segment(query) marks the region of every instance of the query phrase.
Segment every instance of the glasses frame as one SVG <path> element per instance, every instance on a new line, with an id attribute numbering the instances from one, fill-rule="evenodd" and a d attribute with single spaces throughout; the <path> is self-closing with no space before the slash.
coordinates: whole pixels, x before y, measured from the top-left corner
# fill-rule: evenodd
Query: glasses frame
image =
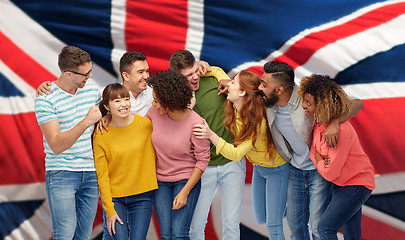
<path id="1" fill-rule="evenodd" d="M 77 71 L 67 70 L 63 71 L 66 72 L 70 72 L 78 75 L 85 76 L 87 80 L 89 77 L 89 76 L 91 73 L 93 69 L 93 64 L 92 62 L 92 67 L 89 72 L 85 73 L 87 74 L 76 72 Z"/>

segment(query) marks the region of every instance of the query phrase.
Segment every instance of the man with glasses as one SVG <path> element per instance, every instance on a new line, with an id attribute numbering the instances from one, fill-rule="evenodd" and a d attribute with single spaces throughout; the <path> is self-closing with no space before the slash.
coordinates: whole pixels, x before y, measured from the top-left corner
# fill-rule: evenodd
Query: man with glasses
<path id="1" fill-rule="evenodd" d="M 35 101 L 35 111 L 37 120 L 44 137 L 44 144 L 46 176 L 46 188 L 52 219 L 53 239 L 90 239 L 93 223 L 97 209 L 99 195 L 91 141 L 91 136 L 94 124 L 101 118 L 101 114 L 97 106 L 100 100 L 100 93 L 95 83 L 87 83 L 88 78 L 92 77 L 92 65 L 90 55 L 82 49 L 72 46 L 65 46 L 58 57 L 58 64 L 62 74 L 49 86 L 52 92 L 47 95 L 37 97 Z"/>

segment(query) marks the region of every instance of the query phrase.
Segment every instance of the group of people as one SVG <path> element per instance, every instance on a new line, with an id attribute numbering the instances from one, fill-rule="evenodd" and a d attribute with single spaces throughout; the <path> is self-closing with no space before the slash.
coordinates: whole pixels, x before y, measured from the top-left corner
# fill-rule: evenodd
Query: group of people
<path id="1" fill-rule="evenodd" d="M 213 198 L 218 188 L 221 195 L 222 239 L 240 239 L 239 225 L 246 171 L 245 158 L 254 165 L 252 181 L 252 202 L 254 216 L 258 223 L 266 225 L 270 239 L 284 239 L 283 216 L 287 217 L 292 239 L 310 239 L 309 222 L 313 239 L 337 239 L 337 233 L 341 228 L 345 239 L 361 239 L 361 208 L 375 187 L 373 167 L 363 150 L 354 129 L 347 120 L 356 115 L 362 107 L 361 100 L 349 98 L 338 84 L 329 77 L 315 74 L 304 78 L 298 87 L 294 81 L 294 71 L 287 63 L 271 62 L 265 63 L 263 77 L 244 69 L 231 80 L 221 69 L 196 60 L 189 50 L 175 51 L 169 61 L 170 70 L 150 75 L 145 55 L 134 51 L 125 53 L 120 60 L 120 72 L 124 84 L 107 84 L 101 96 L 94 83 L 86 81 L 93 76 L 90 54 L 79 48 L 67 45 L 59 54 L 58 63 L 61 73 L 57 81 L 41 83 L 35 103 L 36 116 L 44 138 L 47 195 L 51 211 L 53 239 L 89 239 L 97 207 L 99 192 L 102 200 L 104 219 L 104 239 L 146 239 L 152 213 L 155 209 L 162 239 L 204 239 L 204 231 Z"/>

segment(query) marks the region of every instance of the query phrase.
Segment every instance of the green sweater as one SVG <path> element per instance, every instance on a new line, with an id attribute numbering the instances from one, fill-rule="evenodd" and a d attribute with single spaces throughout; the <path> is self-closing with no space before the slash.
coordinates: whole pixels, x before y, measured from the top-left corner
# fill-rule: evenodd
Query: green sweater
<path id="1" fill-rule="evenodd" d="M 224 109 L 224 105 L 226 101 L 226 95 L 222 94 L 218 96 L 218 80 L 214 77 L 209 76 L 200 78 L 199 89 L 195 93 L 196 100 L 196 104 L 193 110 L 198 113 L 201 117 L 205 119 L 212 131 L 214 131 L 218 136 L 222 138 L 227 142 L 232 142 L 233 138 L 232 134 L 225 128 L 224 123 L 225 114 Z M 210 149 L 210 158 L 209 166 L 213 166 L 222 165 L 227 163 L 231 161 L 220 154 L 216 154 L 216 148 L 211 142 Z"/>

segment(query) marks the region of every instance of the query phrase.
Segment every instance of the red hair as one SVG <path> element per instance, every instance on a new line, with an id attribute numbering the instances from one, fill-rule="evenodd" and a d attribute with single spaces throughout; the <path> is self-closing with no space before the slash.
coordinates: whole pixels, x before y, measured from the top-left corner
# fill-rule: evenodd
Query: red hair
<path id="1" fill-rule="evenodd" d="M 254 146 L 259 135 L 263 118 L 265 118 L 267 123 L 266 112 L 263 101 L 263 96 L 258 88 L 261 83 L 261 78 L 256 74 L 247 70 L 243 70 L 238 74 L 240 90 L 247 92 L 245 93 L 242 106 L 239 112 L 239 116 L 243 122 L 239 134 L 236 134 L 236 117 L 233 102 L 228 101 L 225 108 L 226 117 L 225 118 L 225 125 L 231 132 L 234 136 L 233 145 L 237 146 L 248 139 L 252 139 L 253 146 Z M 274 145 L 268 124 L 266 124 L 267 150 L 269 157 L 273 156 Z"/>

